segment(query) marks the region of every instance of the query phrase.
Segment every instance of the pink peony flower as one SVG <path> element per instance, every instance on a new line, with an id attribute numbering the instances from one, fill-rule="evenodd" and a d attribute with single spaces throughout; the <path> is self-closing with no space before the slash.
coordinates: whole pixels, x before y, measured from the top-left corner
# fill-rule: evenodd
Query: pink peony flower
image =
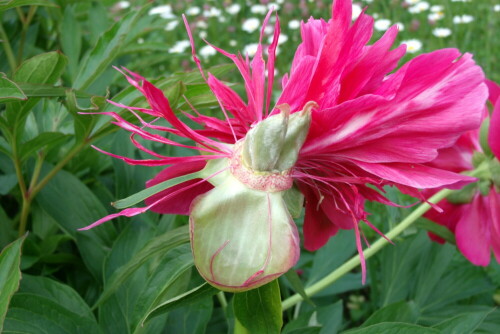
<path id="1" fill-rule="evenodd" d="M 396 206 L 383 196 L 383 186 L 391 185 L 418 197 L 420 188 L 458 187 L 475 179 L 426 164 L 436 158 L 438 150 L 450 146 L 465 132 L 478 128 L 487 94 L 483 73 L 468 54 L 461 55 L 457 49 L 445 49 L 418 56 L 395 71 L 399 60 L 405 53 L 405 45 L 391 50 L 398 29 L 394 25 L 375 44 L 367 45 L 373 33 L 373 18 L 363 13 L 351 24 L 351 0 L 336 0 L 331 20 L 311 19 L 301 25 L 302 42 L 297 48 L 290 72 L 282 79 L 282 92 L 275 105 L 271 100 L 274 83 L 275 53 L 280 32 L 279 19 L 275 24 L 273 41 L 268 48 L 268 59 L 264 60 L 262 40 L 271 12 L 265 18 L 257 51 L 253 59 L 214 48 L 234 62 L 245 82 L 246 101 L 225 84 L 209 73 L 206 77 L 195 54 L 193 39 L 186 22 L 193 50 L 193 58 L 218 101 L 225 120 L 197 113 L 183 115 L 202 126 L 200 130 L 189 128 L 173 111 L 163 93 L 144 78 L 130 71 L 124 76 L 148 99 L 151 109 L 128 107 L 112 102 L 119 107 L 128 108 L 141 123 L 142 127 L 130 123 L 114 112 L 105 113 L 114 118 L 117 125 L 131 132 L 132 143 L 155 159 L 137 160 L 104 152 L 128 163 L 152 166 L 171 165 L 148 183 L 148 187 L 170 181 L 179 183 L 146 199 L 146 207 L 129 208 L 101 219 L 86 228 L 91 228 L 118 216 L 132 216 L 151 210 L 162 213 L 190 214 L 191 240 L 196 266 L 205 279 L 219 288 L 234 291 L 257 287 L 286 272 L 299 259 L 298 235 L 289 211 L 305 197 L 304 246 L 309 250 L 319 249 L 340 229 L 354 229 L 364 275 L 365 270 L 359 226 L 361 220 L 370 226 L 364 207 L 365 199 Z M 190 148 L 203 154 L 184 157 L 162 156 L 145 148 L 136 140 L 136 136 L 153 141 Z M 190 140 L 196 144 L 184 144 L 150 133 L 148 129 L 160 130 Z M 143 120 L 138 112 L 165 119 L 172 126 L 161 126 Z"/>
<path id="2" fill-rule="evenodd" d="M 455 234 L 457 247 L 466 258 L 472 263 L 479 266 L 488 266 L 492 250 L 497 260 L 500 264 L 500 185 L 492 174 L 500 172 L 493 169 L 500 167 L 499 159 L 500 131 L 500 101 L 499 97 L 500 87 L 496 83 L 486 80 L 489 90 L 489 100 L 494 107 L 490 122 L 488 137 L 488 143 L 491 150 L 496 157 L 488 157 L 484 154 L 480 154 L 483 160 L 489 161 L 490 170 L 481 178 L 478 183 L 472 184 L 459 192 L 458 196 L 439 202 L 438 205 L 443 212 L 430 211 L 425 214 L 426 218 L 446 227 Z M 473 169 L 472 159 L 474 152 L 483 152 L 479 140 L 479 131 L 471 131 L 461 136 L 454 146 L 439 151 L 438 157 L 429 164 L 458 172 Z M 445 240 L 429 232 L 431 239 L 444 244 Z M 486 109 L 485 116 L 489 115 Z"/>

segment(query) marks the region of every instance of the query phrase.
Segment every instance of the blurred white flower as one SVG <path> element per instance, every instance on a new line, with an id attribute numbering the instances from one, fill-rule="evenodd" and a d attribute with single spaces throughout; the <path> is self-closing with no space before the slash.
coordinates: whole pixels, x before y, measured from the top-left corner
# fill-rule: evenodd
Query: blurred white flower
<path id="1" fill-rule="evenodd" d="M 464 24 L 472 22 L 474 19 L 474 17 L 470 15 L 459 15 L 453 17 L 453 23 L 456 24 Z"/>
<path id="2" fill-rule="evenodd" d="M 405 27 L 403 23 L 399 22 L 394 23 L 396 24 L 399 30 L 400 31 L 404 31 Z"/>
<path id="3" fill-rule="evenodd" d="M 274 31 L 274 26 L 268 25 L 264 28 L 264 33 L 269 35 L 273 33 Z"/>
<path id="4" fill-rule="evenodd" d="M 190 48 L 190 42 L 187 40 L 182 40 L 175 43 L 174 46 L 169 49 L 169 53 L 183 53 L 189 46 Z"/>
<path id="5" fill-rule="evenodd" d="M 360 5 L 356 4 L 352 4 L 352 20 L 354 20 L 358 18 L 362 11 L 362 7 Z"/>
<path id="6" fill-rule="evenodd" d="M 408 10 L 410 13 L 415 14 L 420 13 L 429 9 L 430 7 L 429 3 L 425 1 L 420 1 L 422 2 L 418 2 L 414 5 L 408 8 Z"/>
<path id="7" fill-rule="evenodd" d="M 249 18 L 245 20 L 242 25 L 242 30 L 251 33 L 258 29 L 260 26 L 260 20 L 257 18 Z"/>
<path id="8" fill-rule="evenodd" d="M 233 47 L 237 45 L 237 41 L 235 40 L 230 40 L 229 43 L 229 45 Z"/>
<path id="9" fill-rule="evenodd" d="M 225 16 L 221 15 L 219 16 L 217 17 L 219 18 L 217 18 L 220 23 L 225 23 L 227 20 Z"/>
<path id="10" fill-rule="evenodd" d="M 201 11 L 199 7 L 195 6 L 189 8 L 185 10 L 186 15 L 192 16 L 199 15 Z"/>
<path id="11" fill-rule="evenodd" d="M 128 1 L 119 1 L 117 4 L 117 6 L 121 9 L 125 9 L 130 7 L 130 2 Z"/>
<path id="12" fill-rule="evenodd" d="M 170 22 L 165 26 L 165 30 L 167 31 L 171 31 L 173 30 L 178 26 L 179 22 L 178 20 L 175 20 Z"/>
<path id="13" fill-rule="evenodd" d="M 138 44 L 143 44 L 144 43 L 144 39 L 142 38 L 140 38 L 137 40 Z"/>
<path id="14" fill-rule="evenodd" d="M 415 39 L 412 39 L 403 41 L 402 42 L 401 44 L 406 44 L 406 51 L 409 53 L 415 53 L 419 51 L 422 47 L 422 42 L 419 40 Z"/>
<path id="15" fill-rule="evenodd" d="M 500 12 L 500 4 L 496 5 L 495 6 L 494 4 L 493 9 L 495 12 Z"/>
<path id="16" fill-rule="evenodd" d="M 195 25 L 198 28 L 202 29 L 206 29 L 208 28 L 208 24 L 205 21 L 201 20 L 199 21 L 197 21 Z"/>
<path id="17" fill-rule="evenodd" d="M 441 12 L 433 12 L 435 13 L 430 13 L 428 16 L 428 20 L 431 21 L 436 21 L 440 20 L 444 18 L 444 14 Z"/>
<path id="18" fill-rule="evenodd" d="M 216 50 L 212 47 L 210 45 L 206 45 L 202 47 L 201 47 L 199 51 L 200 56 L 205 59 L 209 58 L 209 57 L 214 55 L 216 54 Z"/>
<path id="19" fill-rule="evenodd" d="M 448 28 L 435 28 L 432 32 L 434 36 L 441 38 L 443 38 L 447 37 L 451 35 L 451 30 Z"/>
<path id="20" fill-rule="evenodd" d="M 259 4 L 257 4 L 250 7 L 250 9 L 251 13 L 258 14 L 266 14 L 268 10 L 266 6 Z"/>
<path id="21" fill-rule="evenodd" d="M 200 31 L 199 36 L 201 39 L 206 39 L 207 35 L 207 32 L 205 31 Z"/>
<path id="22" fill-rule="evenodd" d="M 368 3 L 372 3 L 374 1 L 372 0 L 364 0 L 364 2 Z"/>
<path id="23" fill-rule="evenodd" d="M 206 10 L 203 11 L 203 16 L 208 17 L 217 17 L 221 16 L 222 12 L 221 10 L 215 7 L 210 7 L 210 9 Z"/>
<path id="24" fill-rule="evenodd" d="M 279 10 L 280 8 L 279 4 L 278 4 L 274 2 L 271 2 L 267 4 L 267 9 L 269 10 L 273 9 L 275 10 Z"/>
<path id="25" fill-rule="evenodd" d="M 241 9 L 241 6 L 239 4 L 235 3 L 227 7 L 226 10 L 229 14 L 234 15 L 238 13 Z"/>
<path id="26" fill-rule="evenodd" d="M 405 3 L 412 5 L 413 5 L 419 2 L 421 0 L 405 0 Z"/>
<path id="27" fill-rule="evenodd" d="M 444 11 L 444 7 L 440 5 L 434 5 L 430 7 L 430 11 L 434 13 L 442 12 Z"/>
<path id="28" fill-rule="evenodd" d="M 253 57 L 256 53 L 258 48 L 258 44 L 256 43 L 253 43 L 246 45 L 243 50 L 243 55 L 247 55 L 247 53 L 249 57 Z"/>
<path id="29" fill-rule="evenodd" d="M 275 1 L 279 4 L 283 4 L 285 0 L 277 0 Z"/>
<path id="30" fill-rule="evenodd" d="M 450 0 L 453 2 L 469 2 L 472 0 Z"/>
<path id="31" fill-rule="evenodd" d="M 300 21 L 298 20 L 291 20 L 290 22 L 289 20 L 288 27 L 290 29 L 296 29 L 300 28 Z"/>
<path id="32" fill-rule="evenodd" d="M 278 40 L 278 45 L 280 45 L 286 42 L 287 40 L 288 42 L 288 36 L 283 34 L 280 34 Z M 273 36 L 270 36 L 268 39 L 268 43 L 271 44 L 273 40 Z"/>
<path id="33" fill-rule="evenodd" d="M 374 24 L 374 28 L 379 31 L 385 31 L 390 27 L 391 23 L 391 21 L 387 19 L 378 19 L 380 20 L 376 20 Z"/>
<path id="34" fill-rule="evenodd" d="M 157 6 L 150 9 L 148 13 L 150 15 L 160 15 L 161 18 L 168 19 L 175 18 L 175 16 L 172 12 L 172 7 L 169 5 L 160 5 L 162 6 Z"/>

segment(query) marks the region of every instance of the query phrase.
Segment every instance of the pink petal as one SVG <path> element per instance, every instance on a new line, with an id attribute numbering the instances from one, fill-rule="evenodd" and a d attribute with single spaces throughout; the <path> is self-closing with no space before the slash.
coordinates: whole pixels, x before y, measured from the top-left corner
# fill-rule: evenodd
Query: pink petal
<path id="1" fill-rule="evenodd" d="M 492 187 L 489 194 L 488 198 L 489 202 L 490 212 L 491 221 L 490 232 L 491 243 L 494 254 L 497 261 L 500 265 L 500 193 L 496 192 L 494 187 Z"/>
<path id="2" fill-rule="evenodd" d="M 455 233 L 456 237 L 457 246 L 464 256 L 472 263 L 479 266 L 487 266 L 490 261 L 490 249 L 491 245 L 489 236 L 490 232 L 489 230 L 490 220 L 487 204 L 482 196 L 478 192 L 470 205 L 465 205 L 462 217 L 457 224 Z"/>
<path id="3" fill-rule="evenodd" d="M 214 187 L 208 182 L 204 182 L 190 188 L 186 191 L 180 192 L 175 196 L 171 196 L 162 201 L 158 201 L 170 194 L 197 183 L 200 179 L 194 179 L 172 187 L 150 197 L 145 200 L 146 205 L 150 205 L 156 202 L 159 202 L 150 208 L 152 211 L 163 214 L 172 214 L 187 215 L 189 214 L 191 202 L 198 196 L 212 189 Z M 162 171 L 146 183 L 146 187 L 150 187 L 170 179 L 199 171 L 205 167 L 207 161 L 196 161 L 196 162 L 177 164 L 167 168 Z"/>
<path id="4" fill-rule="evenodd" d="M 497 99 L 490 121 L 489 131 L 488 136 L 488 143 L 491 149 L 491 150 L 498 160 L 500 160 L 500 99 Z"/>

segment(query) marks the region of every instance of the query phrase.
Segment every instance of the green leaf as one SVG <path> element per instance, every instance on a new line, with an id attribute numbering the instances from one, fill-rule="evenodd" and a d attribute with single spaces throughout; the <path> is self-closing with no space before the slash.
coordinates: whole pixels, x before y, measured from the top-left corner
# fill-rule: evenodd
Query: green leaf
<path id="1" fill-rule="evenodd" d="M 69 136 L 59 132 L 46 132 L 40 134 L 34 138 L 21 145 L 19 157 L 21 161 L 22 161 L 29 157 L 33 153 L 45 147 L 49 147 L 49 148 L 65 141 Z"/>
<path id="2" fill-rule="evenodd" d="M 387 322 L 392 322 L 394 321 L 408 323 L 416 323 L 418 318 L 419 314 L 418 308 L 416 304 L 412 302 L 401 301 L 384 307 L 378 310 L 374 313 L 363 323 L 361 327 L 365 327 L 380 323 Z"/>
<path id="3" fill-rule="evenodd" d="M 195 303 L 202 299 L 215 295 L 219 290 L 207 283 L 204 283 L 180 295 L 170 299 L 157 305 L 149 312 L 145 315 L 144 322 L 145 322 L 155 317 L 173 310 L 180 307 L 190 305 Z"/>
<path id="4" fill-rule="evenodd" d="M 49 0 L 0 0 L 0 12 L 5 11 L 5 10 L 17 7 L 30 5 L 31 6 L 41 6 L 56 7 L 56 4 L 53 3 Z"/>
<path id="5" fill-rule="evenodd" d="M 314 307 L 315 305 L 307 294 L 306 294 L 304 286 L 302 281 L 294 268 L 291 268 L 290 270 L 286 272 L 284 276 L 288 281 L 294 290 L 295 291 L 301 295 L 304 300 Z"/>
<path id="6" fill-rule="evenodd" d="M 275 280 L 267 284 L 258 288 L 244 292 L 236 293 L 233 299 L 233 306 L 235 316 L 242 326 L 246 328 L 251 333 L 255 333 L 270 334 L 279 333 L 283 324 L 280 292 L 278 282 L 279 281 Z"/>
<path id="7" fill-rule="evenodd" d="M 72 91 L 78 98 L 89 98 L 93 96 L 82 91 L 74 90 L 70 88 L 66 87 L 56 86 L 42 84 L 24 83 L 19 83 L 19 86 L 27 97 L 65 97 L 68 90 Z"/>
<path id="8" fill-rule="evenodd" d="M 358 329 L 350 330 L 341 333 L 344 334 L 405 334 L 438 334 L 442 333 L 439 330 L 421 326 L 410 324 L 400 323 L 394 322 L 392 323 L 382 323 Z"/>
<path id="9" fill-rule="evenodd" d="M 14 100 L 26 100 L 27 98 L 19 86 L 14 82 L 8 79 L 4 73 L 0 73 L 0 103 L 10 102 Z"/>
<path id="10" fill-rule="evenodd" d="M 74 14 L 74 8 L 76 7 L 70 5 L 65 8 L 62 21 L 60 27 L 60 39 L 62 51 L 67 55 L 69 62 L 68 71 L 71 78 L 74 78 L 78 69 L 78 64 L 81 51 L 82 41 L 81 36 L 82 34 L 80 25 Z"/>
<path id="11" fill-rule="evenodd" d="M 21 256 L 21 248 L 25 238 L 24 236 L 5 247 L 0 254 L 0 332 L 2 332 L 5 317 L 12 296 L 19 287 L 19 282 L 21 278 L 20 264 Z"/>
<path id="12" fill-rule="evenodd" d="M 77 240 L 77 245 L 82 255 L 82 259 L 96 279 L 101 280 L 103 262 L 109 251 L 109 248 L 116 235 L 116 230 L 112 224 L 107 224 L 91 230 L 78 233 L 77 229 L 86 226 L 95 221 L 105 216 L 107 212 L 97 197 L 90 191 L 86 185 L 71 173 L 61 170 L 56 175 L 40 192 L 36 199 L 41 208 L 55 220 L 60 228 Z M 50 167 L 49 165 L 44 165 L 41 177 L 47 174 Z"/>
<path id="13" fill-rule="evenodd" d="M 10 173 L 12 174 L 0 175 L 0 195 L 4 195 L 8 194 L 17 183 L 18 182 L 16 173 Z"/>
<path id="14" fill-rule="evenodd" d="M 472 312 L 464 314 L 458 315 L 450 319 L 444 321 L 432 327 L 440 330 L 442 334 L 466 334 L 473 333 L 477 327 L 479 327 L 486 318 L 494 309 L 480 312 Z"/>
<path id="15" fill-rule="evenodd" d="M 456 243 L 454 234 L 447 228 L 432 221 L 428 220 L 424 218 L 422 218 L 417 221 L 416 226 L 419 228 L 423 229 L 436 235 L 442 238 L 448 242 L 452 244 Z"/>
<path id="16" fill-rule="evenodd" d="M 95 46 L 86 56 L 82 61 L 79 67 L 80 71 L 77 75 L 73 86 L 77 89 L 87 89 L 97 78 L 100 75 L 109 67 L 113 60 L 117 57 L 126 37 L 132 29 L 137 19 L 144 13 L 144 9 L 136 11 L 131 11 L 117 22 L 113 25 L 111 29 L 107 31 L 100 37 Z"/>
<path id="17" fill-rule="evenodd" d="M 65 56 L 58 52 L 47 52 L 49 53 L 40 54 L 24 61 L 14 74 L 13 80 L 20 83 L 43 84 L 53 84 L 59 79 L 65 68 L 67 61 Z M 26 101 L 20 102 L 12 102 L 7 105 L 6 118 L 12 131 L 15 135 L 14 140 L 19 141 L 24 131 L 25 122 L 29 112 L 38 102 L 40 98 L 30 98 Z"/>
<path id="18" fill-rule="evenodd" d="M 211 297 L 206 297 L 197 301 L 196 304 L 181 308 L 170 312 L 167 323 L 167 327 L 170 332 L 178 334 L 205 334 L 207 329 L 208 324 L 212 315 L 213 307 L 213 301 Z"/>
<path id="19" fill-rule="evenodd" d="M 15 72 L 13 77 L 14 81 L 23 83 L 44 84 L 54 84 L 63 72 L 67 63 L 67 58 L 59 52 L 54 51 L 37 55 L 23 62 L 19 68 Z"/>
<path id="20" fill-rule="evenodd" d="M 170 231 L 151 240 L 126 264 L 117 269 L 106 284 L 103 292 L 99 299 L 96 303 L 94 307 L 100 304 L 110 297 L 134 272 L 136 270 L 149 260 L 161 254 L 164 254 L 170 250 L 189 241 L 189 235 L 187 226 L 183 226 L 171 231 Z"/>

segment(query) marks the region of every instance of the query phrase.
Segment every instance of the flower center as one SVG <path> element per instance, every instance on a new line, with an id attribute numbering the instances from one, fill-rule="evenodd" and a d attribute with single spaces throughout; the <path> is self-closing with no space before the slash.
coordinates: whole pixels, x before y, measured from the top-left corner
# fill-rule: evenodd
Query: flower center
<path id="1" fill-rule="evenodd" d="M 241 182 L 253 189 L 271 192 L 283 191 L 292 187 L 293 181 L 290 172 L 297 160 L 299 152 L 307 136 L 311 121 L 311 109 L 318 106 L 315 102 L 309 101 L 301 111 L 290 114 L 290 105 L 284 104 L 277 107 L 282 112 L 271 116 L 260 122 L 251 129 L 244 138 L 235 145 L 230 167 L 232 174 Z"/>

